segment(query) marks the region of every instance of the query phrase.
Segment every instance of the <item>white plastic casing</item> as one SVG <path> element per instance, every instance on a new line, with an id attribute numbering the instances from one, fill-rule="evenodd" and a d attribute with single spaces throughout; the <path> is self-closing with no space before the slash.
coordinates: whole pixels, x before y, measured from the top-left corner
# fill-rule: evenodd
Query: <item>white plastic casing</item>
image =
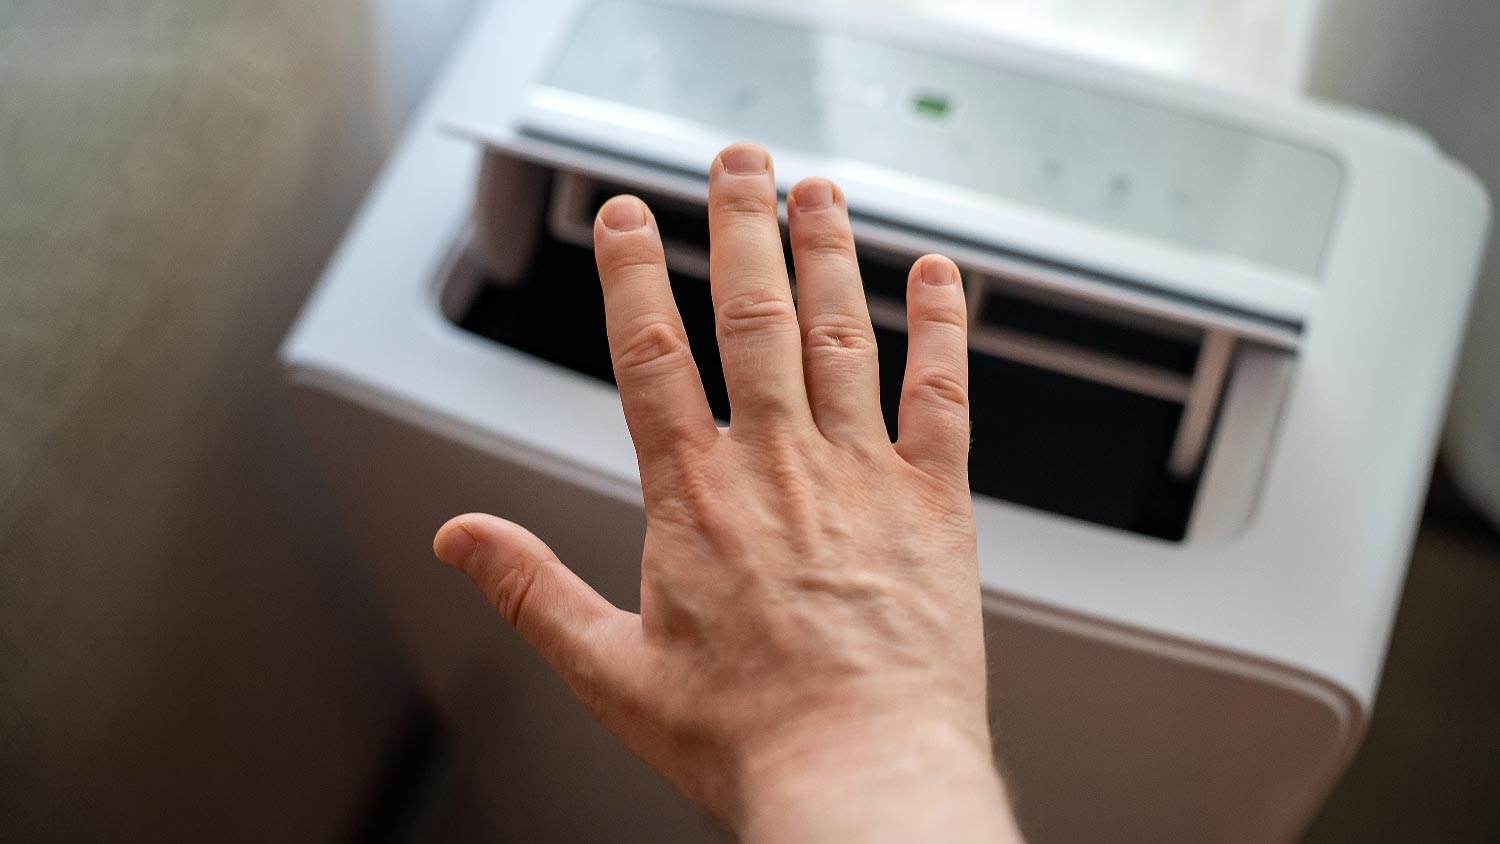
<path id="1" fill-rule="evenodd" d="M 1233 148 L 1219 161 L 1180 162 L 1125 144 L 1092 165 L 1104 181 L 1142 155 L 1131 190 L 1250 159 L 1253 177 L 1217 196 L 1213 179 L 1191 186 L 1218 234 L 1152 218 L 1114 226 L 1104 212 L 1034 205 L 1024 189 L 984 190 L 840 153 L 840 131 L 773 151 L 782 188 L 813 172 L 836 177 L 869 216 L 934 233 L 934 242 L 991 246 L 1138 282 L 1150 297 L 1214 312 L 1263 337 L 1277 363 L 1252 369 L 1283 398 L 1266 450 L 1250 464 L 1233 449 L 1210 447 L 1204 478 L 1239 476 L 1254 498 L 1242 522 L 1194 532 L 1181 544 L 1155 540 L 978 497 L 975 502 L 990 641 L 997 746 L 1033 841 L 1283 841 L 1295 838 L 1355 749 L 1374 698 L 1487 223 L 1488 201 L 1474 180 L 1416 132 L 1381 118 L 1315 104 L 1196 88 L 965 36 L 784 6 L 693 4 L 833 34 L 800 46 L 846 53 L 849 39 L 888 41 L 916 54 L 971 56 L 1070 93 L 1072 109 L 1174 115 L 1180 130 L 1219 132 Z M 457 246 L 470 223 L 483 145 L 588 168 L 630 153 L 612 165 L 681 193 L 721 145 L 746 134 L 681 115 L 655 122 L 598 111 L 552 74 L 582 5 L 564 4 L 496 3 L 485 12 L 388 165 L 282 350 L 283 362 L 364 539 L 419 678 L 468 737 L 506 818 L 530 840 L 661 840 L 718 835 L 659 786 L 598 736 L 540 667 L 495 632 L 486 607 L 424 560 L 431 531 L 445 514 L 481 507 L 526 520 L 611 598 L 630 606 L 640 546 L 640 495 L 634 454 L 613 389 L 460 330 L 444 316 L 439 298 Z M 939 86 L 955 109 L 978 109 L 984 98 L 950 75 Z M 1315 207 L 1237 218 L 1242 209 L 1286 206 L 1301 184 Z"/>

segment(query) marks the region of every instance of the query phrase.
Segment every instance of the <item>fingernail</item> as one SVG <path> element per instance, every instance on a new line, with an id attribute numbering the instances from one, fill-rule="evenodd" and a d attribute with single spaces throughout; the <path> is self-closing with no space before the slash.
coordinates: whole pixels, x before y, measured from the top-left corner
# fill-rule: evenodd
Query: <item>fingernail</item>
<path id="1" fill-rule="evenodd" d="M 833 203 L 833 188 L 831 183 L 823 180 L 815 180 L 799 184 L 793 194 L 793 202 L 799 210 L 816 210 L 824 208 Z"/>
<path id="2" fill-rule="evenodd" d="M 600 218 L 606 228 L 618 232 L 626 232 L 638 229 L 645 225 L 646 221 L 644 205 L 641 201 L 633 197 L 617 196 L 606 202 L 600 211 Z"/>
<path id="3" fill-rule="evenodd" d="M 439 531 L 434 543 L 434 554 L 445 564 L 456 567 L 460 566 L 472 556 L 477 544 L 473 536 L 461 525 L 450 525 Z"/>
<path id="4" fill-rule="evenodd" d="M 769 157 L 765 150 L 753 144 L 740 144 L 728 148 L 721 153 L 720 158 L 723 165 L 728 172 L 740 175 L 752 175 L 766 172 L 769 166 Z"/>
<path id="5" fill-rule="evenodd" d="M 958 282 L 958 274 L 955 268 L 949 261 L 937 258 L 927 258 L 923 263 L 921 276 L 924 283 L 931 285 L 943 285 Z"/>

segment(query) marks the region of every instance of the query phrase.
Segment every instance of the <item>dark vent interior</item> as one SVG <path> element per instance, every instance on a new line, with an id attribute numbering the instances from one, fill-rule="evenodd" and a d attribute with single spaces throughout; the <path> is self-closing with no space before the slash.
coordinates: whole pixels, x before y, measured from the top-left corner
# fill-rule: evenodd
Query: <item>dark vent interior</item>
<path id="1" fill-rule="evenodd" d="M 1185 535 L 1198 478 L 1177 479 L 1166 470 L 1182 410 L 1181 404 L 970 350 L 973 435 L 971 482 L 974 492 L 1042 510 L 1163 539 L 1179 540 Z M 613 382 L 596 270 L 590 250 L 557 240 L 545 231 L 529 268 L 517 282 L 484 281 L 458 320 L 460 327 L 549 362 L 603 381 Z M 998 326 L 1120 354 L 1182 372 L 1191 372 L 1198 346 L 1031 302 L 990 294 L 984 319 Z M 718 353 L 708 284 L 702 279 L 673 272 L 672 283 L 712 410 L 720 419 L 729 420 L 729 409 Z M 893 438 L 907 340 L 902 332 L 877 325 L 884 415 Z M 701 212 L 651 199 L 662 232 L 707 234 Z M 870 294 L 894 298 L 904 289 L 905 267 L 867 260 L 865 281 Z"/>

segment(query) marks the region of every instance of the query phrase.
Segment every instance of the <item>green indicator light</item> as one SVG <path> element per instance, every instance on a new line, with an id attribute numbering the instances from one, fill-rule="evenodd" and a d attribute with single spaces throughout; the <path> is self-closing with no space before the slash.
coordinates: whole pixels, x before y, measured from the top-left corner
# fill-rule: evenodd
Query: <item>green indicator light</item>
<path id="1" fill-rule="evenodd" d="M 936 119 L 946 117 L 951 109 L 951 104 L 946 96 L 930 93 L 923 93 L 916 96 L 913 102 L 914 110 L 919 116 Z"/>

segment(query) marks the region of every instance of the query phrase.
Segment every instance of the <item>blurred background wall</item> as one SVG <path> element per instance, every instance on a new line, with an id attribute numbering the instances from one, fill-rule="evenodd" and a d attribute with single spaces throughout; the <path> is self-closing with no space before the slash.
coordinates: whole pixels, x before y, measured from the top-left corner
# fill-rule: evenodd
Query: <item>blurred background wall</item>
<path id="1" fill-rule="evenodd" d="M 361 810 L 411 695 L 287 405 L 274 362 L 275 349 L 471 1 L 134 0 L 0 0 L 0 841 L 318 841 L 341 837 Z"/>
<path id="2" fill-rule="evenodd" d="M 1469 167 L 1490 190 L 1492 203 L 1500 196 L 1500 3 L 1493 0 L 1427 0 L 1421 4 L 1396 0 L 1322 0 L 1326 7 L 1319 23 L 1318 51 L 1310 65 L 1306 89 L 1316 95 L 1355 104 L 1407 120 L 1429 132 L 1445 151 Z M 1457 376 L 1444 444 L 1448 469 L 1472 503 L 1500 528 L 1500 251 L 1493 233 L 1498 226 L 1492 214 L 1492 238 L 1478 287 L 1461 366 Z"/>

